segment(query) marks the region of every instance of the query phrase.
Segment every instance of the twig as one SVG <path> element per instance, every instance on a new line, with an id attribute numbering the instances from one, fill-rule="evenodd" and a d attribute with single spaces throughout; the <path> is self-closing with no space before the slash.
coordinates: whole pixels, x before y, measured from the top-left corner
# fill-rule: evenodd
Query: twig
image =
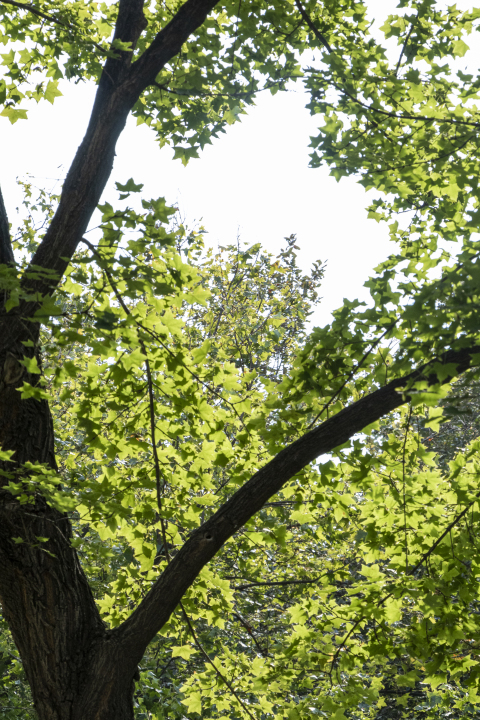
<path id="1" fill-rule="evenodd" d="M 327 403 L 323 405 L 320 411 L 313 420 L 307 427 L 309 431 L 325 411 L 331 405 L 355 374 L 362 366 L 364 362 L 379 343 L 395 325 L 396 321 L 389 325 L 389 326 L 385 331 L 370 347 L 365 353 L 361 359 L 351 371 L 340 387 L 332 396 Z"/>
<path id="2" fill-rule="evenodd" d="M 159 83 L 155 81 L 149 84 L 150 86 L 155 87 L 162 91 L 182 97 L 196 97 L 229 98 L 240 99 L 247 98 L 281 84 L 293 76 L 284 76 L 279 80 L 266 82 L 264 86 L 256 89 L 242 92 L 226 92 L 222 93 L 218 92 L 208 92 L 196 89 L 197 88 L 186 88 L 185 90 L 173 89 L 169 87 L 167 83 Z"/>
<path id="3" fill-rule="evenodd" d="M 66 23 L 53 16 L 39 10 L 34 6 L 30 4 L 18 2 L 15 0 L 0 0 L 0 3 L 14 6 L 27 11 L 39 17 L 57 24 L 66 29 L 75 32 L 79 32 L 78 28 L 70 23 Z M 106 55 L 109 53 L 98 44 L 85 38 L 85 40 L 92 43 L 102 54 Z"/>
<path id="4" fill-rule="evenodd" d="M 374 107 L 360 100 L 339 84 L 332 81 L 333 87 L 351 99 L 351 100 L 367 110 L 398 120 L 407 120 L 427 122 L 430 123 L 435 122 L 463 126 L 480 127 L 480 122 L 464 120 L 456 120 L 443 117 L 425 116 L 420 115 L 418 116 L 407 113 L 398 114 L 392 111 L 388 111 Z"/>
<path id="5" fill-rule="evenodd" d="M 405 49 L 410 38 L 412 32 L 414 28 L 414 24 L 412 21 L 409 31 L 403 44 L 402 47 L 398 62 L 395 71 L 395 76 L 397 76 L 404 53 Z"/>
<path id="6" fill-rule="evenodd" d="M 319 42 L 326 48 L 329 53 L 334 52 L 324 36 L 316 27 L 309 15 L 306 11 L 300 0 L 295 0 L 295 3 L 302 17 Z"/>
<path id="7" fill-rule="evenodd" d="M 465 509 L 456 517 L 451 522 L 444 531 L 437 539 L 430 549 L 426 552 L 415 566 L 415 567 L 410 570 L 408 574 L 413 575 L 416 571 L 430 556 L 442 541 L 451 531 L 455 526 L 466 514 L 471 507 L 477 502 L 480 495 L 480 491 L 475 494 L 473 501 L 467 505 Z"/>
<path id="8" fill-rule="evenodd" d="M 67 29 L 72 29 L 71 25 L 63 22 L 53 16 L 38 10 L 34 5 L 18 2 L 14 0 L 0 0 L 1 4 L 8 4 L 19 8 L 20 9 L 26 10 L 37 16 L 50 21 L 63 27 Z"/>
<path id="9" fill-rule="evenodd" d="M 236 24 L 235 28 L 234 37 L 234 43 L 232 47 L 232 56 L 230 76 L 232 76 L 234 72 L 234 63 L 236 50 L 236 46 L 238 37 L 238 23 L 239 19 L 242 0 L 239 0 L 238 4 Z"/>
<path id="10" fill-rule="evenodd" d="M 232 586 L 232 589 L 241 591 L 247 589 L 251 587 L 262 586 L 284 586 L 296 584 L 310 584 L 318 582 L 324 575 L 317 578 L 309 580 L 292 580 L 265 582 L 255 582 L 248 584 L 237 586 Z"/>
<path id="11" fill-rule="evenodd" d="M 158 666 L 156 669 L 156 674 L 159 679 L 168 668 L 173 661 L 174 659 L 173 655 L 168 661 L 161 669 L 160 673 L 158 673 Z"/>
<path id="12" fill-rule="evenodd" d="M 150 364 L 143 341 L 139 339 L 142 351 L 145 356 L 145 366 L 147 377 L 150 417 L 150 427 L 156 478 L 157 503 L 159 512 L 161 513 L 161 496 L 165 486 L 165 480 L 161 481 L 161 473 L 156 442 L 155 427 L 155 417 L 154 398 L 153 387 Z"/>
<path id="13" fill-rule="evenodd" d="M 239 613 L 233 611 L 233 614 L 239 621 L 246 630 L 252 639 L 261 655 L 268 658 L 268 651 L 261 646 L 256 638 L 252 628 L 248 622 L 241 617 Z"/>
<path id="14" fill-rule="evenodd" d="M 195 643 L 206 660 L 213 668 L 218 676 L 225 684 L 252 720 L 256 720 L 237 693 L 232 685 L 217 667 L 200 642 L 197 636 L 192 623 L 186 611 L 181 600 L 179 603 L 186 621 Z"/>

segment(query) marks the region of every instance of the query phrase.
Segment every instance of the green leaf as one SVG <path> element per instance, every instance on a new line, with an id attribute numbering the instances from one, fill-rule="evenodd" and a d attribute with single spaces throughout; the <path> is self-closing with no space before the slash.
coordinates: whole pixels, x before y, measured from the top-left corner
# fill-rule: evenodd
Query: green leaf
<path id="1" fill-rule="evenodd" d="M 184 645 L 182 646 L 177 646 L 172 649 L 172 657 L 179 657 L 187 661 L 195 651 L 190 645 Z"/>

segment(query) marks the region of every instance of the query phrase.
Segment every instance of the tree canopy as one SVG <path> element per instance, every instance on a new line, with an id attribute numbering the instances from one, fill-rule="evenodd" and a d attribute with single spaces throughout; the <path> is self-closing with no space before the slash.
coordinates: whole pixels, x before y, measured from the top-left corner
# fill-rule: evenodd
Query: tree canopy
<path id="1" fill-rule="evenodd" d="M 480 14 L 429 0 L 400 0 L 397 11 L 374 31 L 367 2 L 151 2 L 121 0 L 117 3 L 53 2 L 24 3 L 0 0 L 3 116 L 12 122 L 27 120 L 30 102 L 55 101 L 64 82 L 94 81 L 98 87 L 87 131 L 57 197 L 25 185 L 24 224 L 11 237 L 5 205 L 0 201 L 0 474 L 0 595 L 5 625 L 0 644 L 6 713 L 26 718 L 30 692 L 39 720 L 128 720 L 134 718 L 325 718 L 475 717 L 479 702 L 479 442 L 474 423 L 463 429 L 462 418 L 477 408 L 479 267 L 479 78 L 459 67 Z M 326 163 L 337 180 L 349 174 L 374 193 L 369 217 L 387 224 L 395 249 L 367 281 L 371 303 L 346 300 L 327 327 L 306 330 L 324 270 L 320 260 L 306 276 L 298 269 L 293 236 L 275 258 L 256 245 L 204 250 L 201 231 L 180 223 L 163 198 L 145 198 L 137 178 L 118 181 L 118 203 L 99 202 L 114 163 L 115 145 L 131 112 L 186 163 L 237 120 L 260 91 L 280 92 L 302 82 L 320 126 L 312 142 L 312 166 Z M 86 236 L 96 208 L 102 213 L 99 228 Z"/>

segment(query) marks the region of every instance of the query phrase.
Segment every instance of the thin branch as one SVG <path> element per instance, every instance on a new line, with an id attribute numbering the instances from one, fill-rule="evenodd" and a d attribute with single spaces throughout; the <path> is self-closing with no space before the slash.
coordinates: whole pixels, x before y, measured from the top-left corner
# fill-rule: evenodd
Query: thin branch
<path id="1" fill-rule="evenodd" d="M 179 603 L 185 619 L 195 643 L 207 662 L 211 665 L 218 676 L 228 688 L 251 719 L 252 720 L 256 720 L 232 685 L 219 669 L 217 667 L 206 651 L 203 647 L 198 638 L 192 623 L 182 603 Z"/>
<path id="2" fill-rule="evenodd" d="M 162 474 L 160 468 L 156 439 L 155 409 L 152 377 L 150 364 L 144 343 L 139 336 L 139 342 L 143 353 L 145 357 L 145 365 L 147 377 L 149 401 L 150 429 L 155 471 L 156 487 L 157 503 L 163 543 L 166 558 L 168 564 L 170 561 L 166 532 L 166 524 L 162 512 L 162 495 L 165 488 L 165 479 L 162 480 Z"/>
<path id="3" fill-rule="evenodd" d="M 280 85 L 290 78 L 292 76 L 284 76 L 279 80 L 266 82 L 264 86 L 253 90 L 249 90 L 241 92 L 208 92 L 192 88 L 188 88 L 181 90 L 171 88 L 166 84 L 159 83 L 155 81 L 151 83 L 150 87 L 155 87 L 162 91 L 182 97 L 197 97 L 230 98 L 239 99 L 248 98 L 278 85 Z"/>
<path id="4" fill-rule="evenodd" d="M 246 630 L 249 635 L 252 639 L 255 645 L 262 656 L 268 657 L 268 651 L 261 646 L 256 637 L 254 633 L 251 625 L 237 612 L 233 612 L 233 615 L 238 619 L 241 624 Z"/>
<path id="5" fill-rule="evenodd" d="M 61 26 L 67 29 L 72 29 L 71 25 L 64 22 L 53 16 L 48 14 L 41 11 L 33 5 L 25 3 L 18 2 L 14 0 L 0 0 L 0 4 L 10 5 L 14 6 L 20 9 L 26 10 L 39 17 L 45 19 Z"/>
<path id="6" fill-rule="evenodd" d="M 334 52 L 324 36 L 316 27 L 308 13 L 306 11 L 300 0 L 295 0 L 295 3 L 302 17 L 319 42 L 326 48 L 329 53 Z"/>
<path id="7" fill-rule="evenodd" d="M 401 52 L 396 66 L 395 72 L 395 76 L 397 76 L 401 63 L 404 53 L 406 47 L 410 38 L 412 32 L 414 28 L 414 23 L 412 22 L 408 33 L 404 42 L 402 46 Z"/>
<path id="8" fill-rule="evenodd" d="M 145 358 L 145 366 L 147 377 L 150 418 L 150 429 L 156 480 L 157 503 L 159 512 L 161 515 L 162 509 L 161 497 L 165 486 L 165 480 L 162 481 L 156 439 L 155 410 L 152 378 L 150 364 L 143 341 L 139 338 L 140 345 Z M 164 544 L 166 545 L 164 537 Z"/>
<path id="9" fill-rule="evenodd" d="M 311 584 L 316 583 L 323 577 L 323 575 L 317 578 L 308 580 L 292 580 L 264 582 L 255 582 L 243 585 L 237 586 L 232 586 L 232 589 L 235 590 L 242 591 L 249 588 L 259 586 L 285 586 L 299 584 Z"/>
<path id="10" fill-rule="evenodd" d="M 242 0 L 239 0 L 238 4 L 236 24 L 234 34 L 234 41 L 232 49 L 232 56 L 230 76 L 234 74 L 234 63 L 236 50 L 236 46 L 238 37 L 238 22 L 240 15 L 241 6 Z"/>
<path id="11" fill-rule="evenodd" d="M 173 661 L 175 657 L 171 656 L 167 663 L 161 668 L 160 672 L 159 673 L 157 668 L 156 671 L 156 675 L 158 679 L 159 679 L 168 668 Z"/>
<path id="12" fill-rule="evenodd" d="M 39 10 L 34 5 L 18 2 L 15 0 L 0 0 L 0 4 L 11 5 L 16 7 L 25 10 L 41 18 L 49 21 L 75 33 L 81 32 L 80 29 L 70 23 L 66 23 L 55 17 Z M 108 54 L 107 50 L 95 42 L 88 39 L 88 35 L 85 31 L 84 40 L 91 43 L 96 48 L 104 55 Z"/>
<path id="13" fill-rule="evenodd" d="M 390 118 L 400 120 L 410 120 L 415 121 L 443 123 L 453 125 L 474 127 L 476 128 L 480 127 L 480 122 L 464 120 L 457 120 L 440 117 L 416 115 L 408 113 L 402 113 L 398 114 L 392 111 L 388 111 L 374 107 L 362 101 L 336 82 L 332 81 L 332 86 L 365 109 Z"/>
<path id="14" fill-rule="evenodd" d="M 156 484 L 157 503 L 162 534 L 162 538 L 168 563 L 169 562 L 168 547 L 167 545 L 165 521 L 162 515 L 162 495 L 165 485 L 165 479 L 162 483 L 162 476 L 158 454 L 156 438 L 155 410 L 153 384 L 150 363 L 144 342 L 139 336 L 137 330 L 137 335 L 142 352 L 145 357 L 145 367 L 146 371 L 149 401 L 150 430 L 155 472 Z M 128 317 L 132 315 L 118 290 L 111 274 L 106 268 L 103 268 L 109 282 L 122 308 Z M 90 242 L 83 238 L 83 242 L 101 259 L 100 255 L 96 249 Z"/>
<path id="15" fill-rule="evenodd" d="M 480 497 L 480 491 L 474 495 L 474 500 L 467 505 L 464 510 L 449 523 L 444 531 L 433 544 L 428 551 L 426 551 L 422 557 L 414 567 L 409 571 L 408 575 L 413 575 L 420 567 L 431 555 L 442 541 L 468 512 L 473 505 L 477 502 Z"/>

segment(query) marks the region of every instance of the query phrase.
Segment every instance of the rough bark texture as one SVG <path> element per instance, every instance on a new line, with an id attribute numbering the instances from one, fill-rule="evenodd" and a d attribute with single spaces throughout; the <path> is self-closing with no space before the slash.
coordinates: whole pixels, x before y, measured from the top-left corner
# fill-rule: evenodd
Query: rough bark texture
<path id="1" fill-rule="evenodd" d="M 26 381 L 35 386 L 39 376 L 28 374 L 21 361 L 24 355 L 37 355 L 38 324 L 31 320 L 42 294 L 53 293 L 86 229 L 112 168 L 116 142 L 137 99 L 215 5 L 215 0 L 188 0 L 140 58 L 132 64 L 132 52 L 122 52 L 107 60 L 88 127 L 65 182 L 57 211 L 31 263 L 48 271 L 44 278 L 25 273 L 22 287 L 39 295 L 6 314 L 0 302 L 0 448 L 13 451 L 12 459 L 0 462 L 0 601 L 21 655 L 40 720 L 133 720 L 132 690 L 137 666 L 149 642 L 168 619 L 181 598 L 200 571 L 229 538 L 292 477 L 315 458 L 331 450 L 407 400 L 397 389 L 422 376 L 435 383 L 436 378 L 429 365 L 406 378 L 397 380 L 342 411 L 288 447 L 250 479 L 209 521 L 192 535 L 129 619 L 114 631 L 105 630 L 86 579 L 70 541 L 71 530 L 68 518 L 46 504 L 41 496 L 30 498 L 24 505 L 8 491 L 8 481 L 21 482 L 30 471 L 23 463 L 42 463 L 55 470 L 53 427 L 48 403 L 32 399 L 22 400 L 18 389 Z M 142 0 L 120 0 L 115 38 L 132 43 L 133 48 L 145 25 Z M 0 195 L 0 264 L 13 263 L 6 212 Z M 445 354 L 438 362 L 455 364 L 460 373 L 469 367 L 472 353 L 479 353 L 478 347 Z"/>
<path id="2" fill-rule="evenodd" d="M 39 375 L 29 375 L 20 361 L 27 349 L 19 344 L 0 356 L 0 445 L 3 450 L 14 450 L 13 460 L 0 463 L 3 474 L 0 495 L 0 598 L 4 614 L 22 658 L 39 717 L 51 720 L 70 719 L 88 667 L 91 661 L 92 649 L 105 635 L 105 629 L 95 606 L 92 594 L 75 552 L 70 543 L 71 532 L 69 519 L 46 504 L 41 496 L 31 498 L 23 505 L 4 488 L 7 481 L 21 482 L 28 472 L 23 466 L 25 462 L 45 464 L 55 470 L 53 427 L 49 406 L 45 400 L 22 399 L 18 388 L 26 381 L 35 386 Z M 48 538 L 47 543 L 37 538 Z"/>

